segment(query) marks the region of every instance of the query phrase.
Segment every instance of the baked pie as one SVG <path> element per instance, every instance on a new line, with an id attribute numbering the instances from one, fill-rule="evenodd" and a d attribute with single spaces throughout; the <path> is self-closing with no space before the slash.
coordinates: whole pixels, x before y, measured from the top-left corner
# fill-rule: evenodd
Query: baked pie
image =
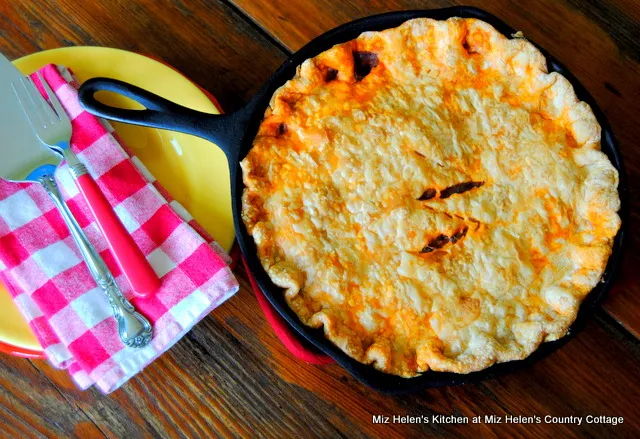
<path id="1" fill-rule="evenodd" d="M 544 56 L 519 34 L 509 39 L 481 20 L 453 18 L 443 21 L 416 19 L 385 31 L 364 33 L 354 40 L 336 46 L 300 65 L 295 76 L 274 93 L 250 152 L 242 162 L 244 184 L 242 219 L 255 241 L 261 263 L 273 282 L 284 289 L 287 303 L 307 326 L 324 328 L 325 336 L 352 358 L 386 372 L 409 378 L 427 370 L 466 373 L 480 370 L 495 363 L 525 358 L 543 342 L 561 338 L 575 319 L 581 301 L 601 279 L 619 225 L 618 173 L 600 149 L 600 128 L 589 105 L 578 100 L 570 83 L 560 73 L 548 73 Z"/>

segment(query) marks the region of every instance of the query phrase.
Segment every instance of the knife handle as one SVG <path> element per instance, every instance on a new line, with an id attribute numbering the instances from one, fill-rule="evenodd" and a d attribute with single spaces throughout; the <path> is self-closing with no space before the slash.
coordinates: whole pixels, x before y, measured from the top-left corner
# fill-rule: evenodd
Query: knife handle
<path id="1" fill-rule="evenodd" d="M 157 275 L 147 260 L 117 216 L 92 177 L 88 174 L 84 165 L 79 164 L 70 168 L 80 191 L 83 195 L 118 265 L 132 287 L 134 294 L 140 297 L 146 297 L 158 290 L 160 286 L 160 281 Z"/>

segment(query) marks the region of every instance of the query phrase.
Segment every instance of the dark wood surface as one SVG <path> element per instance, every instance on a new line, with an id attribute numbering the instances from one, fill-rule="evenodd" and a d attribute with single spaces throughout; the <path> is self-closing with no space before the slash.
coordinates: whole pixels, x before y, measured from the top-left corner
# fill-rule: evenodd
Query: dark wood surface
<path id="1" fill-rule="evenodd" d="M 378 394 L 361 385 L 338 366 L 311 366 L 295 360 L 282 346 L 262 316 L 241 268 L 235 269 L 242 286 L 238 294 L 206 318 L 168 352 L 116 392 L 106 397 L 93 390 L 79 392 L 64 371 L 54 370 L 46 362 L 0 356 L 0 437 L 276 437 L 507 437 L 635 437 L 640 429 L 640 349 L 636 336 L 640 331 L 639 255 L 640 238 L 631 232 L 623 271 L 602 310 L 577 337 L 560 350 L 527 370 L 486 382 L 392 397 Z M 80 2 L 72 1 L 13 1 L 0 3 L 0 51 L 13 58 L 44 49 L 73 45 L 101 45 L 136 51 L 168 62 L 218 97 L 227 110 L 239 109 L 290 53 L 323 31 L 355 18 L 391 10 L 450 6 L 457 2 L 377 0 L 373 1 L 283 0 L 118 1 Z M 630 232 L 637 230 L 640 151 L 636 143 L 640 134 L 640 6 L 634 0 L 486 1 L 475 3 L 502 18 L 563 61 L 589 89 L 608 116 L 621 145 L 630 182 L 631 202 Z M 520 424 L 373 424 L 372 415 L 434 415 L 469 416 L 484 415 L 563 416 L 607 415 L 625 417 L 622 425 Z"/>

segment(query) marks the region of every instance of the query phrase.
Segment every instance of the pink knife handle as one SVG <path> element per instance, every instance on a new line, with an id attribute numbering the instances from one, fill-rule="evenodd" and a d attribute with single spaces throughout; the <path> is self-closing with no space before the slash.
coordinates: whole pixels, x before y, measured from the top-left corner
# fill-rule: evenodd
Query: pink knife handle
<path id="1" fill-rule="evenodd" d="M 140 297 L 145 297 L 155 292 L 160 286 L 160 280 L 151 266 L 128 232 L 122 224 L 103 194 L 93 179 L 89 174 L 83 174 L 76 178 L 77 186 L 87 202 L 94 217 L 118 265 L 132 287 L 134 294 Z"/>

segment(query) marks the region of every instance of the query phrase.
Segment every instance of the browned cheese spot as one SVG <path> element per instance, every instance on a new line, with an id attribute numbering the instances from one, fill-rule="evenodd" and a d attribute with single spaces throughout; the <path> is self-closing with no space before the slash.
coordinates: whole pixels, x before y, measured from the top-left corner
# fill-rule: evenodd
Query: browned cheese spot
<path id="1" fill-rule="evenodd" d="M 458 231 L 451 236 L 450 241 L 452 244 L 456 243 L 466 235 L 468 231 L 468 226 L 465 226 L 464 228 Z"/>
<path id="2" fill-rule="evenodd" d="M 324 72 L 324 81 L 325 83 L 330 82 L 336 79 L 337 79 L 338 74 L 338 70 L 330 67 L 327 67 Z"/>
<path id="3" fill-rule="evenodd" d="M 452 186 L 446 188 L 440 192 L 440 198 L 447 198 L 455 194 L 459 194 L 481 186 L 485 183 L 481 182 L 468 181 L 470 182 L 459 183 Z"/>
<path id="4" fill-rule="evenodd" d="M 354 76 L 355 80 L 359 82 L 367 76 L 371 71 L 374 67 L 378 66 L 379 62 L 378 56 L 374 52 L 358 51 L 353 51 L 354 67 Z"/>
<path id="5" fill-rule="evenodd" d="M 413 150 L 413 152 L 417 155 L 422 158 L 425 158 L 426 156 L 420 152 L 416 150 Z"/>
<path id="6" fill-rule="evenodd" d="M 287 125 L 284 123 L 280 123 L 277 128 L 276 131 L 276 136 L 279 137 L 283 135 L 287 132 Z"/>
<path id="7" fill-rule="evenodd" d="M 418 198 L 418 200 L 423 201 L 431 199 L 435 197 L 437 193 L 436 189 L 430 188 L 426 190 L 425 190 L 422 195 Z"/>
<path id="8" fill-rule="evenodd" d="M 468 30 L 463 37 L 462 40 L 462 46 L 465 51 L 470 55 L 476 54 L 477 52 L 473 49 L 471 47 L 468 40 L 469 35 Z"/>
<path id="9" fill-rule="evenodd" d="M 441 248 L 450 241 L 449 237 L 443 234 L 441 234 L 433 240 L 428 244 L 429 247 L 437 249 Z"/>

